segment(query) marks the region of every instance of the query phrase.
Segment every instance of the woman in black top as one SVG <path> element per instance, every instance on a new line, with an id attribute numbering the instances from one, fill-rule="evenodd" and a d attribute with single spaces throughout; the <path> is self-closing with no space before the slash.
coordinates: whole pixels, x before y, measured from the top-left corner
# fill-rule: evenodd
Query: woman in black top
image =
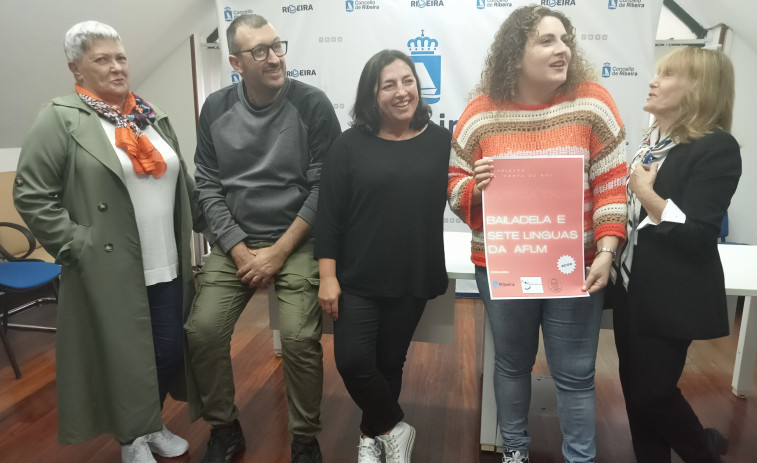
<path id="1" fill-rule="evenodd" d="M 687 463 L 715 463 L 726 450 L 726 439 L 714 428 L 705 429 L 677 386 L 692 340 L 725 336 L 729 333 L 723 271 L 717 248 L 720 227 L 741 174 L 740 146 L 730 134 L 734 96 L 734 73 L 730 60 L 721 52 L 685 46 L 662 58 L 656 76 L 650 83 L 650 91 L 644 110 L 655 116 L 655 122 L 645 137 L 631 164 L 628 186 L 628 239 L 620 260 L 620 275 L 614 287 L 616 294 L 614 321 L 620 373 L 636 460 L 647 463 L 670 463 L 672 449 Z"/>
<path id="2" fill-rule="evenodd" d="M 322 307 L 334 320 L 334 342 L 336 364 L 350 395 L 363 412 L 358 462 L 363 463 L 379 462 L 380 452 L 386 452 L 386 462 L 409 462 L 416 429 L 402 421 L 404 414 L 398 403 L 404 363 L 411 338 L 428 300 L 445 292 L 448 284 L 444 261 L 443 224 L 451 133 L 430 121 L 430 109 L 420 98 L 420 84 L 412 61 L 400 51 L 384 50 L 373 56 L 364 67 L 358 86 L 352 124 L 332 145 L 322 173 L 318 211 L 315 254 L 319 261 L 321 280 L 319 299 Z"/>

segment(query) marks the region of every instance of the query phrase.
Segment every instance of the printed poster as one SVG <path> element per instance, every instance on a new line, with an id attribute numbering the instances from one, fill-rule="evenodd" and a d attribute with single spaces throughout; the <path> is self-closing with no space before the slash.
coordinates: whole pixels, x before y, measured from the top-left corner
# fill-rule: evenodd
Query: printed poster
<path id="1" fill-rule="evenodd" d="M 526 157 L 498 156 L 493 159 L 494 176 L 483 192 L 482 201 L 484 220 L 485 250 L 491 299 L 585 297 L 589 294 L 581 290 L 584 280 L 583 216 L 584 174 L 583 156 L 530 156 Z"/>

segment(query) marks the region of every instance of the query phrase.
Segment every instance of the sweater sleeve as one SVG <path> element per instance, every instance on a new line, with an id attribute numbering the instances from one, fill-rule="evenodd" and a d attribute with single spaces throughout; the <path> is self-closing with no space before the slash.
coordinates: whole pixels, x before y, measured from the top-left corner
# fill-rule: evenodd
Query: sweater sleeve
<path id="1" fill-rule="evenodd" d="M 329 151 L 322 173 L 320 183 L 320 193 L 318 199 L 318 214 L 316 223 L 315 244 L 315 259 L 324 258 L 338 259 L 341 245 L 343 232 L 345 227 L 347 203 L 352 196 L 350 190 L 349 168 L 347 163 L 349 159 L 348 148 L 343 135 L 334 142 Z"/>
<path id="2" fill-rule="evenodd" d="M 309 161 L 307 173 L 307 180 L 310 192 L 298 214 L 301 218 L 311 225 L 315 225 L 317 207 L 319 203 L 319 192 L 322 166 L 327 153 L 331 145 L 341 132 L 341 127 L 331 103 L 324 93 L 319 92 L 310 119 L 307 123 L 308 129 Z"/>
<path id="3" fill-rule="evenodd" d="M 448 176 L 448 185 L 447 192 L 450 209 L 466 224 L 475 230 L 481 230 L 483 226 L 482 209 L 481 205 L 472 206 L 472 201 L 475 182 L 473 176 L 474 162 L 482 157 L 478 135 L 474 129 L 475 122 L 478 111 L 477 102 L 480 98 L 471 102 L 466 108 L 456 126 L 452 137 Z"/>
<path id="4" fill-rule="evenodd" d="M 228 253 L 235 245 L 246 239 L 247 235 L 243 229 L 238 225 L 231 212 L 226 201 L 226 193 L 220 177 L 219 166 L 217 155 L 210 127 L 212 123 L 211 108 L 215 101 L 212 94 L 203 106 L 197 126 L 197 140 L 195 156 L 195 175 L 197 195 L 199 206 L 207 221 L 210 229 L 218 244 L 224 253 Z"/>
<path id="5" fill-rule="evenodd" d="M 627 211 L 625 186 L 627 173 L 625 145 L 625 129 L 617 108 L 609 93 L 605 88 L 595 83 L 584 83 L 581 90 L 586 91 L 593 114 L 592 131 L 590 145 L 590 162 L 588 178 L 593 203 L 592 216 L 595 241 L 607 236 L 615 236 L 622 240 L 626 238 Z"/>

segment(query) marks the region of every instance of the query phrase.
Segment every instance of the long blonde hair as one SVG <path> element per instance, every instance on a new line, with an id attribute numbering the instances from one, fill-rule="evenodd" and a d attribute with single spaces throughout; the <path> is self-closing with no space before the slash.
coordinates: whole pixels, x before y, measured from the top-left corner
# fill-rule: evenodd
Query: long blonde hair
<path id="1" fill-rule="evenodd" d="M 679 109 L 679 118 L 671 125 L 670 136 L 678 143 L 684 143 L 692 139 L 699 138 L 716 129 L 730 133 L 735 95 L 733 66 L 729 58 L 722 52 L 694 47 L 681 47 L 662 57 L 658 63 L 657 70 L 658 74 L 666 72 L 683 77 L 686 81 Z"/>

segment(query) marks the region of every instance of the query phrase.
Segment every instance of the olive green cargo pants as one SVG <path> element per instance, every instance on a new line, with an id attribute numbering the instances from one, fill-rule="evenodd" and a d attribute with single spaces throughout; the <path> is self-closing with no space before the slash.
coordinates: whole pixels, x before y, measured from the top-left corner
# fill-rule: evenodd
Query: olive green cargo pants
<path id="1" fill-rule="evenodd" d="M 235 388 L 230 353 L 230 342 L 235 324 L 256 289 L 241 283 L 234 261 L 215 245 L 198 275 L 199 286 L 185 328 L 187 335 L 191 366 L 202 403 L 202 416 L 210 425 L 220 425 L 232 422 L 239 416 L 235 403 Z M 322 331 L 321 311 L 317 299 L 319 283 L 318 264 L 313 255 L 313 243 L 311 239 L 300 245 L 289 257 L 275 278 L 275 288 L 279 303 L 280 328 L 284 377 L 289 410 L 289 430 L 292 434 L 314 436 L 321 430 L 320 407 L 323 384 L 322 348 L 320 342 Z M 252 249 L 267 247 L 273 243 L 259 243 L 248 246 Z"/>

